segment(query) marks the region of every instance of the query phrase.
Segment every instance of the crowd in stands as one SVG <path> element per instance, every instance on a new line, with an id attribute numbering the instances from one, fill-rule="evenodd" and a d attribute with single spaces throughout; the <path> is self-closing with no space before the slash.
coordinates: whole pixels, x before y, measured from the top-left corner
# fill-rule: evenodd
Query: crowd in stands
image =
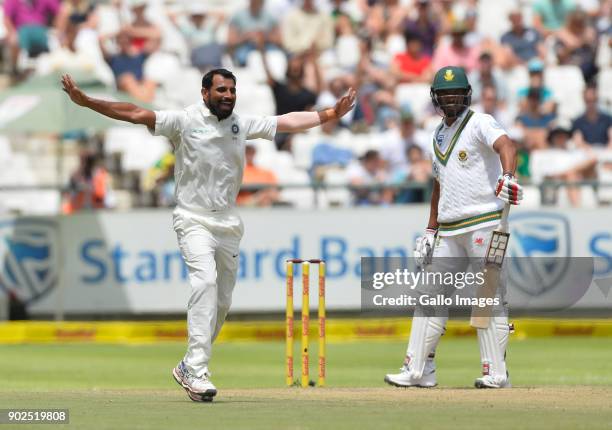
<path id="1" fill-rule="evenodd" d="M 275 115 L 297 110 L 314 110 L 329 106 L 352 85 L 360 92 L 355 110 L 340 120 L 301 135 L 278 135 L 274 143 L 256 140 L 247 145 L 244 184 L 237 204 L 253 206 L 288 205 L 307 208 L 320 198 L 316 189 L 329 188 L 323 199 L 327 205 L 380 205 L 427 201 L 431 174 L 431 132 L 441 119 L 430 103 L 429 88 L 435 70 L 448 64 L 465 67 L 472 86 L 472 109 L 493 115 L 519 145 L 519 177 L 535 195 L 526 204 L 565 202 L 574 206 L 586 205 L 590 194 L 598 203 L 605 200 L 598 187 L 588 186 L 591 180 L 612 183 L 612 0 L 198 0 L 107 0 L 1 0 L 4 24 L 0 31 L 4 68 L 15 84 L 31 75 L 58 72 L 86 73 L 142 102 L 164 109 L 177 108 L 199 101 L 199 80 L 205 71 L 221 66 L 231 69 L 238 78 L 238 113 Z M 152 192 L 154 205 L 171 205 L 172 161 L 161 153 L 157 165 L 143 168 L 140 192 Z M 548 181 L 563 181 L 571 185 L 547 191 L 537 186 Z M 90 159 L 75 180 L 94 178 Z"/>

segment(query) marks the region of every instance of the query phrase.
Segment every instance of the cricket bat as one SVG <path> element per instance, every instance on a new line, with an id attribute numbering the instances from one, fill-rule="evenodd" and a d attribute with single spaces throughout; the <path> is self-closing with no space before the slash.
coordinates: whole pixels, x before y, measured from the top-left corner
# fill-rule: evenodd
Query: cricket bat
<path id="1" fill-rule="evenodd" d="M 485 257 L 484 272 L 484 282 L 482 286 L 478 288 L 476 295 L 478 299 L 487 298 L 495 298 L 500 279 L 500 274 L 510 235 L 508 232 L 508 216 L 510 205 L 505 203 L 501 218 L 499 228 L 493 231 Z M 473 306 L 471 314 L 470 325 L 475 328 L 485 329 L 489 326 L 493 308 L 493 306 Z"/>

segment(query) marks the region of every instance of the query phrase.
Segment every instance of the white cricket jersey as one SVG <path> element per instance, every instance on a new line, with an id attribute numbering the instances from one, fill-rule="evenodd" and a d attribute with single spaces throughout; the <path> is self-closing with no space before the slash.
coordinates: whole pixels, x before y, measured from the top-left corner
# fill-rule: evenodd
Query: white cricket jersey
<path id="1" fill-rule="evenodd" d="M 433 172 L 440 185 L 440 195 L 438 207 L 439 236 L 451 236 L 498 224 L 501 217 L 503 202 L 495 196 L 495 188 L 502 169 L 499 155 L 493 150 L 493 144 L 498 138 L 506 133 L 491 115 L 466 110 L 449 128 L 443 121 L 433 133 Z"/>
<path id="2" fill-rule="evenodd" d="M 172 143 L 175 149 L 175 196 L 178 207 L 194 212 L 205 213 L 213 211 L 222 211 L 233 207 L 242 181 L 244 165 L 245 140 L 260 138 L 272 140 L 276 134 L 277 117 L 240 117 L 235 113 L 220 122 L 201 101 L 182 110 L 172 111 L 155 111 L 156 118 L 154 134 L 167 137 Z"/>

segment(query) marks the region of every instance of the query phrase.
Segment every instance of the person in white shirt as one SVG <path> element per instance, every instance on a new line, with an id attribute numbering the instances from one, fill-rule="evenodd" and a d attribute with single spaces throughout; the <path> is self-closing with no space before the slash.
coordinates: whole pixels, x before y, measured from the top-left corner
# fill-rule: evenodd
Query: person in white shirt
<path id="1" fill-rule="evenodd" d="M 218 392 L 209 378 L 209 363 L 213 342 L 220 331 L 230 306 L 238 268 L 239 245 L 243 232 L 243 224 L 235 209 L 235 203 L 242 179 L 245 157 L 245 140 L 261 138 L 272 140 L 277 132 L 295 132 L 302 131 L 343 116 L 354 107 L 356 92 L 352 87 L 333 107 L 314 112 L 293 112 L 278 116 L 262 117 L 237 115 L 234 111 L 236 99 L 236 78 L 229 70 L 215 69 L 207 73 L 202 80 L 202 101 L 181 110 L 150 111 L 130 103 L 104 101 L 87 96 L 68 74 L 62 77 L 63 89 L 74 103 L 112 118 L 146 126 L 153 134 L 166 136 L 173 144 L 176 158 L 175 171 L 176 188 L 175 193 L 177 205 L 172 218 L 182 256 L 188 268 L 191 292 L 188 304 L 188 348 L 183 360 L 173 370 L 173 376 L 193 401 L 211 401 Z"/>
<path id="2" fill-rule="evenodd" d="M 471 88 L 463 68 L 448 66 L 440 69 L 434 77 L 431 93 L 433 105 L 444 118 L 432 135 L 432 153 L 434 182 L 429 220 L 425 235 L 417 239 L 414 253 L 417 264 L 429 271 L 445 274 L 463 272 L 471 261 L 473 271 L 478 271 L 484 258 L 491 233 L 499 224 L 505 204 L 518 204 L 522 198 L 522 189 L 514 177 L 516 162 L 516 148 L 503 129 L 491 115 L 473 112 L 469 107 L 471 100 Z M 446 309 L 432 309 L 420 305 L 415 308 L 409 342 L 403 366 L 399 374 L 387 374 L 385 380 L 388 384 L 401 387 L 420 386 L 430 387 L 437 385 L 434 362 L 435 350 L 448 320 Z M 503 279 L 497 292 L 500 306 L 495 309 L 488 328 L 477 330 L 483 373 L 475 382 L 476 388 L 502 388 L 510 386 L 505 360 L 505 354 L 509 330 Z M 423 285 L 418 291 L 433 297 L 446 291 L 441 285 Z"/>

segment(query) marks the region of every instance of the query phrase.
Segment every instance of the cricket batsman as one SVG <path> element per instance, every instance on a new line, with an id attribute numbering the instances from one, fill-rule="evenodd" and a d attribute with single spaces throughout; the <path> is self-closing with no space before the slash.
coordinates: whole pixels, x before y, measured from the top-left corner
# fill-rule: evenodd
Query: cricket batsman
<path id="1" fill-rule="evenodd" d="M 243 233 L 243 223 L 235 208 L 236 198 L 240 188 L 245 160 L 245 140 L 261 138 L 273 140 L 277 132 L 299 132 L 342 117 L 353 108 L 357 92 L 351 88 L 333 107 L 316 112 L 293 112 L 278 116 L 261 117 L 237 115 L 234 111 L 236 100 L 236 77 L 227 69 L 215 69 L 203 76 L 201 91 L 203 101 L 180 110 L 148 110 L 130 103 L 112 102 L 91 98 L 78 88 L 69 74 L 62 77 L 63 89 L 74 103 L 114 119 L 145 125 L 153 134 L 167 137 L 173 145 L 176 159 L 175 170 L 176 185 L 175 196 L 177 204 L 173 214 L 173 224 L 182 256 L 188 268 L 188 276 L 191 288 L 187 307 L 188 343 L 186 355 L 173 370 L 174 379 L 185 389 L 190 399 L 197 402 L 211 401 L 218 391 L 210 379 L 209 362 L 211 358 L 212 344 L 220 331 L 230 307 L 238 269 L 239 244 Z"/>
<path id="2" fill-rule="evenodd" d="M 523 192 L 514 175 L 516 164 L 516 148 L 497 121 L 488 114 L 476 113 L 469 109 L 471 101 L 471 88 L 463 68 L 449 66 L 438 70 L 434 78 L 430 94 L 435 109 L 444 118 L 432 134 L 434 181 L 429 220 L 424 235 L 416 240 L 415 255 L 418 264 L 428 266 L 428 270 L 456 273 L 466 269 L 469 261 L 483 261 L 492 232 L 499 224 L 505 204 L 517 205 L 522 199 Z M 418 304 L 415 309 L 406 356 L 400 373 L 385 375 L 385 383 L 401 387 L 431 387 L 437 385 L 434 359 L 436 347 L 444 331 L 448 317 L 444 312 L 433 312 Z M 504 285 L 498 285 L 497 294 L 501 306 L 492 314 L 487 329 L 477 329 L 483 375 L 475 380 L 476 388 L 500 388 L 511 387 L 505 361 L 505 355 L 509 332 Z M 421 292 L 435 294 L 436 286 L 420 286 Z"/>

